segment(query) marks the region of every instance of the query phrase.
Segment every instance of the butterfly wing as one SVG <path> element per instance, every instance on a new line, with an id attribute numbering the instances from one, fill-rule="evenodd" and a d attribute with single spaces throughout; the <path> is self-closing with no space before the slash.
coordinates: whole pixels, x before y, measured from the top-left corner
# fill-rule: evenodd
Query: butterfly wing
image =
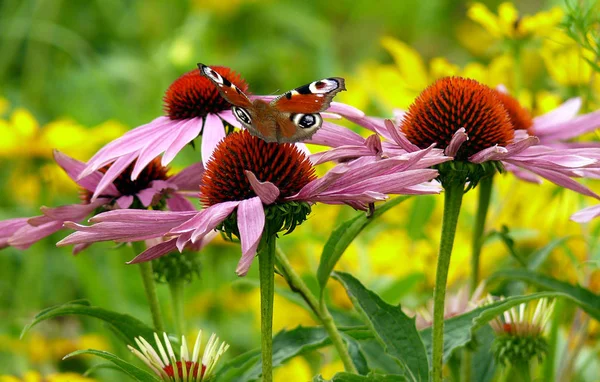
<path id="1" fill-rule="evenodd" d="M 199 63 L 197 64 L 201 74 L 210 80 L 217 88 L 221 96 L 230 103 L 235 106 L 247 108 L 252 106 L 252 103 L 246 94 L 234 84 L 211 68 L 203 64 Z"/>
<path id="2" fill-rule="evenodd" d="M 333 77 L 316 81 L 287 92 L 273 100 L 270 104 L 281 112 L 298 113 L 318 113 L 325 110 L 329 107 L 334 96 L 341 91 L 346 90 L 345 85 L 345 79 L 337 77 Z"/>

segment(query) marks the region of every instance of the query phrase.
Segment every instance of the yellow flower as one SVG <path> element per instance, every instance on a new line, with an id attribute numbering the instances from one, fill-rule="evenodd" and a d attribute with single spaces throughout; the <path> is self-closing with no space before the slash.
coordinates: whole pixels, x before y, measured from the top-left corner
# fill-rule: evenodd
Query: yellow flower
<path id="1" fill-rule="evenodd" d="M 274 381 L 298 382 L 302 382 L 311 381 L 313 376 L 310 366 L 306 360 L 302 357 L 296 357 L 291 360 L 283 365 L 279 367 L 274 370 Z"/>
<path id="2" fill-rule="evenodd" d="M 84 377 L 79 374 L 73 373 L 56 373 L 50 374 L 44 377 L 40 373 L 36 371 L 29 371 L 24 374 L 22 378 L 19 378 L 15 376 L 7 375 L 0 375 L 0 382 L 92 382 L 96 381 L 95 379 Z"/>
<path id="3" fill-rule="evenodd" d="M 593 69 L 585 59 L 595 60 L 594 54 L 588 50 L 583 49 L 574 41 L 568 37 L 565 33 L 559 31 L 552 34 L 552 36 L 544 41 L 541 48 L 541 54 L 544 63 L 549 74 L 554 81 L 560 85 L 567 86 L 588 85 L 592 77 Z"/>
<path id="4" fill-rule="evenodd" d="M 531 15 L 520 16 L 513 3 L 505 2 L 499 5 L 497 15 L 493 13 L 482 3 L 477 2 L 472 4 L 467 13 L 468 17 L 479 24 L 491 35 L 497 39 L 524 39 L 535 36 L 540 37 L 547 36 L 561 21 L 564 15 L 562 9 L 557 7 Z"/>

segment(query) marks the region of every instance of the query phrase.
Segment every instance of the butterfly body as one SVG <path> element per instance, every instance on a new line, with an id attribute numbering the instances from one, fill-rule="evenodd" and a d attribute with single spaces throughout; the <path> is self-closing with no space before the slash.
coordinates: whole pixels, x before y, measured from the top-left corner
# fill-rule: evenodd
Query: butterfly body
<path id="1" fill-rule="evenodd" d="M 232 111 L 237 120 L 254 135 L 268 142 L 296 142 L 308 139 L 322 126 L 323 121 L 320 113 L 328 108 L 334 96 L 339 92 L 345 89 L 344 79 L 336 77 L 319 80 L 287 92 L 269 102 L 260 99 L 250 100 L 246 94 L 228 80 L 220 75 L 209 67 L 202 64 L 198 64 L 201 74 L 210 79 L 217 87 L 222 97 L 233 105 Z"/>

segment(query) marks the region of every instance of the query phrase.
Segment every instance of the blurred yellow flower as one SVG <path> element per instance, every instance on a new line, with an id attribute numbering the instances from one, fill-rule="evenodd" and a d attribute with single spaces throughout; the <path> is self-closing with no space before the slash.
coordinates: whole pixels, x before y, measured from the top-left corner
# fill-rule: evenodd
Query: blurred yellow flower
<path id="1" fill-rule="evenodd" d="M 55 373 L 47 375 L 43 377 L 39 372 L 33 371 L 29 371 L 24 374 L 22 378 L 14 376 L 6 375 L 0 375 L 0 382 L 93 382 L 97 380 L 91 378 L 85 377 L 79 374 L 73 373 Z"/>
<path id="2" fill-rule="evenodd" d="M 583 49 L 573 40 L 561 31 L 557 31 L 549 38 L 544 41 L 541 48 L 541 54 L 544 63 L 549 74 L 554 81 L 560 85 L 567 86 L 588 85 L 594 78 L 592 77 L 593 69 L 585 59 L 591 60 L 595 60 L 593 52 Z"/>
<path id="3" fill-rule="evenodd" d="M 275 369 L 273 377 L 275 381 L 298 382 L 304 382 L 312 380 L 313 374 L 309 365 L 305 358 L 301 357 L 294 357 L 293 359 L 281 366 Z"/>
<path id="4" fill-rule="evenodd" d="M 554 7 L 547 11 L 542 11 L 532 15 L 519 16 L 519 14 L 513 3 L 505 2 L 499 5 L 497 15 L 492 12 L 482 3 L 476 2 L 470 6 L 467 12 L 468 17 L 479 24 L 491 35 L 497 39 L 501 39 L 506 38 L 515 40 L 528 38 L 533 36 L 542 37 L 548 35 L 561 21 L 564 15 L 563 10 L 559 7 Z"/>
<path id="5" fill-rule="evenodd" d="M 52 158 L 52 150 L 57 149 L 64 152 L 77 159 L 86 160 L 103 144 L 122 135 L 128 129 L 122 124 L 115 121 L 108 121 L 91 128 L 87 128 L 71 120 L 63 119 L 51 122 L 42 127 L 30 112 L 22 108 L 17 108 L 11 114 L 9 120 L 0 120 L 0 134 L 3 138 L 0 142 L 0 156 L 13 158 L 17 157 L 34 158 Z M 23 142 L 27 142 L 26 146 Z"/>

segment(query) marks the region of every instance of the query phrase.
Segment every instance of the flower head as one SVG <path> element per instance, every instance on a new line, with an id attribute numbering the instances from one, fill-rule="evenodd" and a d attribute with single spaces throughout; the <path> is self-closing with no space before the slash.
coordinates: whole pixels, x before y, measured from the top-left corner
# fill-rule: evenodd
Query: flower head
<path id="1" fill-rule="evenodd" d="M 181 339 L 181 345 L 178 358 L 173 350 L 172 345 L 166 333 L 163 333 L 164 345 L 157 333 L 153 334 L 156 345 L 155 349 L 144 337 L 138 337 L 135 339 L 138 349 L 128 345 L 129 350 L 139 358 L 163 381 L 199 382 L 207 380 L 213 376 L 215 366 L 219 359 L 228 349 L 229 345 L 224 342 L 219 343 L 219 338 L 213 333 L 210 337 L 204 351 L 202 358 L 200 360 L 200 352 L 202 331 L 199 331 L 191 356 L 184 335 Z"/>
<path id="2" fill-rule="evenodd" d="M 246 275 L 257 252 L 257 248 L 264 232 L 271 236 L 281 231 L 291 232 L 296 226 L 306 219 L 312 203 L 347 204 L 358 209 L 367 210 L 369 204 L 386 199 L 388 194 L 418 194 L 439 193 L 439 184 L 429 182 L 437 176 L 437 171 L 423 168 L 444 161 L 446 157 L 437 157 L 422 161 L 432 149 L 419 150 L 387 160 L 383 165 L 376 159 L 367 157 L 348 163 L 339 164 L 320 178 L 315 177 L 312 166 L 305 155 L 291 144 L 267 143 L 245 131 L 232 133 L 219 144 L 202 181 L 200 198 L 207 208 L 192 215 L 188 212 L 128 211 L 112 211 L 95 216 L 90 221 L 97 224 L 90 226 L 68 225 L 79 230 L 58 244 L 78 244 L 102 240 L 135 241 L 143 238 L 164 236 L 169 239 L 162 248 L 150 249 L 136 257 L 132 262 L 148 261 L 160 256 L 175 248 L 181 250 L 186 243 L 201 241 L 217 228 L 241 238 L 242 256 L 236 271 L 240 275 Z"/>
<path id="3" fill-rule="evenodd" d="M 542 298 L 536 303 L 523 303 L 504 312 L 502 316 L 497 317 L 489 323 L 496 334 L 496 337 L 493 347 L 493 351 L 498 362 L 505 364 L 507 363 L 516 364 L 526 364 L 531 359 L 535 357 L 541 360 L 547 351 L 547 344 L 545 338 L 543 337 L 545 328 L 553 313 L 554 301 L 550 302 L 547 298 Z"/>

